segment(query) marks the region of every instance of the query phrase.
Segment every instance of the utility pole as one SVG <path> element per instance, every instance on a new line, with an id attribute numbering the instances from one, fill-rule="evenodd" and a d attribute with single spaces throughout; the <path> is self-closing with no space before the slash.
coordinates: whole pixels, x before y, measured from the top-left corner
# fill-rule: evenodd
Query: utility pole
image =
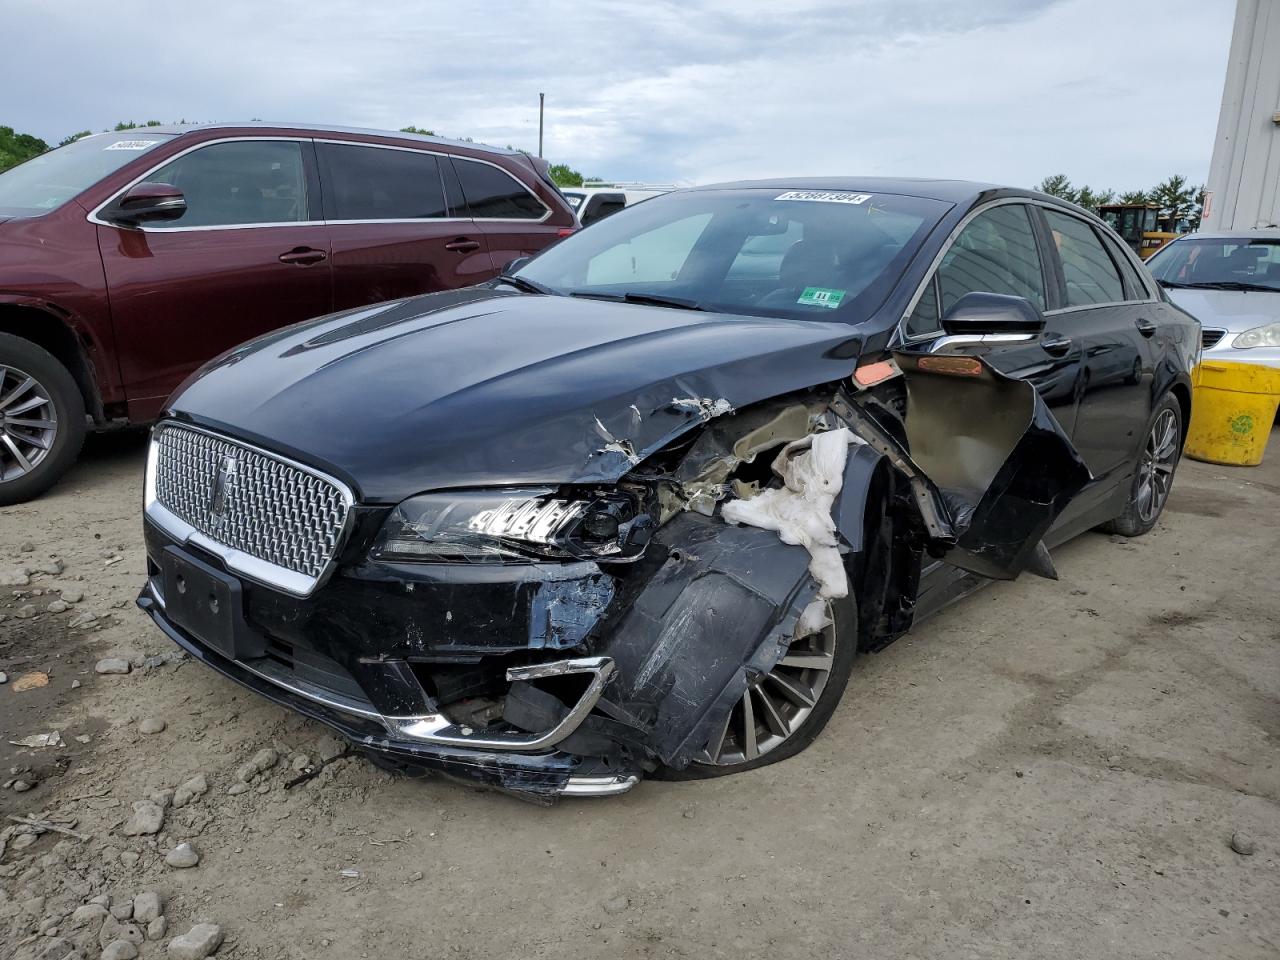
<path id="1" fill-rule="evenodd" d="M 544 120 L 545 93 L 539 92 L 539 123 L 538 146 L 538 155 L 540 159 L 543 155 L 543 142 Z"/>

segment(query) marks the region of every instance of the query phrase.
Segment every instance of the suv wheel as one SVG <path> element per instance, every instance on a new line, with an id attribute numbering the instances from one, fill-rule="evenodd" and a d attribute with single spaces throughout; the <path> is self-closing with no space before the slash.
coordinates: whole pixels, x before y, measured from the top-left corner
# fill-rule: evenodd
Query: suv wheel
<path id="1" fill-rule="evenodd" d="M 51 354 L 27 340 L 7 334 L 0 334 L 0 505 L 14 504 L 34 498 L 50 487 L 74 462 L 81 448 L 85 433 L 85 411 L 83 399 L 73 377 Z"/>
<path id="2" fill-rule="evenodd" d="M 1148 427 L 1147 435 L 1136 465 L 1129 500 L 1124 512 L 1103 527 L 1105 531 L 1131 537 L 1147 533 L 1154 527 L 1167 502 L 1180 456 L 1182 440 L 1181 407 L 1174 396 L 1166 394 L 1157 407 Z"/>

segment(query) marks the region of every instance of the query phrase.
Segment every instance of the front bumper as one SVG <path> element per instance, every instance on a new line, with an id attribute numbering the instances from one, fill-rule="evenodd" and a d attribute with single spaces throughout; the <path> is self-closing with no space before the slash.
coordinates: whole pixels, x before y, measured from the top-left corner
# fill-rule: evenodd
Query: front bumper
<path id="1" fill-rule="evenodd" d="M 459 779 L 476 782 L 537 802 L 549 802 L 560 796 L 610 796 L 625 792 L 638 782 L 638 773 L 619 769 L 594 758 L 570 754 L 554 748 L 576 732 L 594 708 L 614 669 L 609 657 L 581 657 L 508 668 L 507 679 L 517 682 L 583 674 L 589 679 L 586 688 L 563 716 L 543 730 L 528 733 L 510 732 L 486 736 L 451 720 L 438 710 L 416 714 L 388 715 L 360 692 L 323 682 L 324 672 L 290 670 L 271 657 L 234 658 L 175 622 L 166 612 L 161 577 L 154 573 L 138 597 L 138 605 L 169 638 L 194 658 L 266 698 L 329 726 L 362 750 L 375 752 L 401 764 L 428 769 Z"/>
<path id="2" fill-rule="evenodd" d="M 1214 329 L 1211 333 L 1220 335 L 1220 339 L 1212 346 L 1203 349 L 1201 359 L 1206 360 L 1226 361 L 1280 368 L 1280 347 L 1260 347 L 1241 349 L 1234 348 L 1230 344 L 1238 334 Z"/>

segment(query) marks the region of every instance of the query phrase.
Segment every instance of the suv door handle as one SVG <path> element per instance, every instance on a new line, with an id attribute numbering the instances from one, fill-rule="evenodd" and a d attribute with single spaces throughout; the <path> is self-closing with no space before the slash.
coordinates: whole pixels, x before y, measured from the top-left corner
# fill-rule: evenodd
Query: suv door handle
<path id="1" fill-rule="evenodd" d="M 1040 342 L 1040 346 L 1050 355 L 1060 357 L 1065 355 L 1070 351 L 1073 341 L 1068 337 L 1054 333 L 1048 333 L 1043 336 Z"/>
<path id="2" fill-rule="evenodd" d="M 449 242 L 444 245 L 446 250 L 463 253 L 477 251 L 481 246 L 480 242 L 464 237 L 460 237 Z"/>
<path id="3" fill-rule="evenodd" d="M 307 265 L 317 263 L 327 259 L 327 253 L 323 250 L 302 246 L 282 254 L 278 258 L 280 262 L 288 264 Z"/>
<path id="4" fill-rule="evenodd" d="M 1145 337 L 1152 337 L 1158 329 L 1156 324 L 1148 318 L 1140 318 L 1135 321 L 1135 325 L 1139 332 Z"/>

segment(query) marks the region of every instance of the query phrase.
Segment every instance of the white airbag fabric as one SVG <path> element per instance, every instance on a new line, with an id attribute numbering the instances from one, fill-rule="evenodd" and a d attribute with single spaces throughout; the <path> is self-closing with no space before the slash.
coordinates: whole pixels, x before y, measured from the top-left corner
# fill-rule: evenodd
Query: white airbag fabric
<path id="1" fill-rule="evenodd" d="M 784 487 L 766 489 L 751 499 L 730 501 L 722 509 L 726 521 L 777 531 L 783 542 L 804 547 L 811 555 L 809 570 L 819 585 L 819 597 L 826 599 L 845 597 L 848 592 L 848 580 L 837 546 L 836 531 L 832 511 L 835 498 L 840 492 L 850 444 L 863 442 L 846 427 L 810 436 L 787 445 L 774 461 L 772 469 L 783 481 Z"/>

